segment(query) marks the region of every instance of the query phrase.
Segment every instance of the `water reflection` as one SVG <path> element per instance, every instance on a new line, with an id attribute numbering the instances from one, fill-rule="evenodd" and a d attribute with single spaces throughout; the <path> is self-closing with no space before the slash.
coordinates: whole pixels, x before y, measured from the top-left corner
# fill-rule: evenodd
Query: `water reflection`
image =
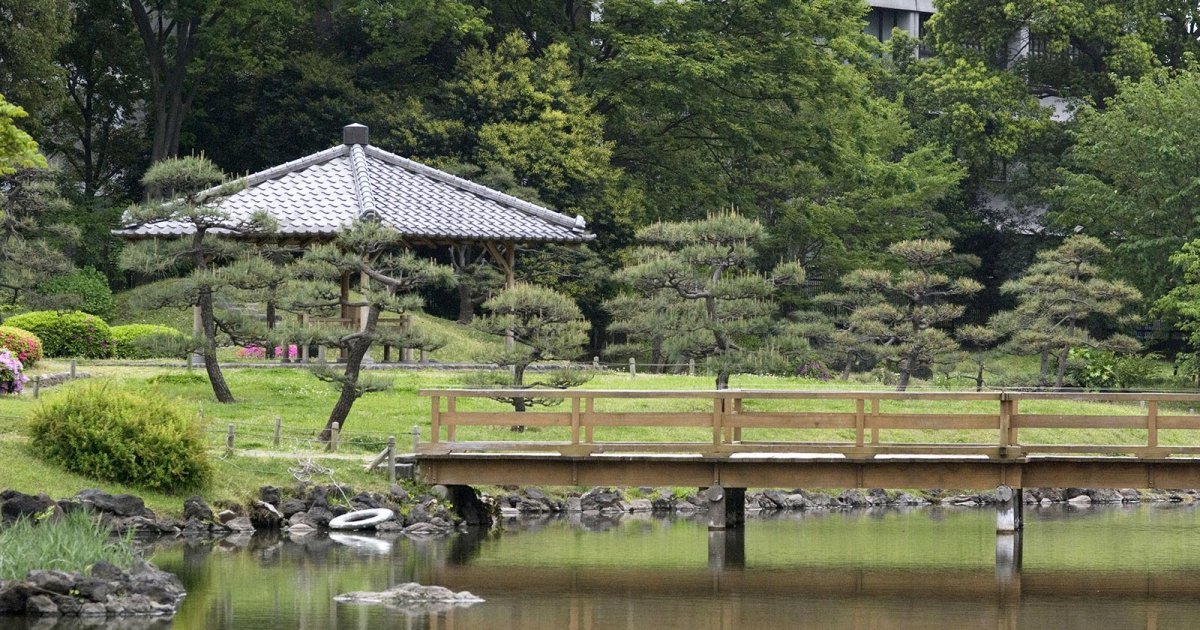
<path id="1" fill-rule="evenodd" d="M 475 530 L 442 540 L 412 540 L 398 535 L 262 536 L 203 541 L 158 541 L 153 560 L 182 577 L 190 593 L 174 626 L 180 628 L 609 628 L 682 627 L 699 629 L 800 627 L 841 628 L 1015 627 L 1104 628 L 1191 627 L 1200 612 L 1200 547 L 1189 544 L 1199 524 L 1193 507 L 1027 507 L 1025 534 L 997 539 L 992 509 L 941 507 L 767 514 L 749 517 L 745 531 L 708 532 L 705 519 L 671 519 L 649 516 L 511 519 L 499 530 Z M 334 595 L 354 590 L 383 590 L 407 580 L 471 591 L 487 601 L 471 608 L 429 613 L 333 603 Z"/>

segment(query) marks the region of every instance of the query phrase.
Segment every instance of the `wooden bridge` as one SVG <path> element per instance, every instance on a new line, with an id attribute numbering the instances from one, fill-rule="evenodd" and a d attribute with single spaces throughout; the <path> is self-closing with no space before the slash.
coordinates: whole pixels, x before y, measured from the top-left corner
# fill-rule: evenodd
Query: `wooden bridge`
<path id="1" fill-rule="evenodd" d="M 1016 528 L 1020 528 L 1020 487 L 1200 488 L 1200 444 L 1194 431 L 1200 431 L 1200 393 L 946 392 L 739 390 L 671 391 L 588 390 L 491 390 L 443 389 L 420 391 L 431 400 L 431 439 L 415 454 L 423 479 L 449 485 L 496 484 L 667 486 L 715 487 L 722 504 L 729 488 L 728 521 L 714 518 L 713 527 L 738 524 L 741 518 L 737 499 L 746 488 L 1016 488 Z M 505 409 L 489 399 L 516 397 L 562 403 L 519 414 Z M 929 434 L 946 436 L 929 442 Z"/>

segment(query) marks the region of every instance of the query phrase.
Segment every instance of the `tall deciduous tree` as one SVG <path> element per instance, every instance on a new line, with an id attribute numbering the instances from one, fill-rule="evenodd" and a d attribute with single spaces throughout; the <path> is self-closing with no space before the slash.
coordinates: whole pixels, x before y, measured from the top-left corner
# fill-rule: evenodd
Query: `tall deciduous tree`
<path id="1" fill-rule="evenodd" d="M 1050 192 L 1057 205 L 1048 217 L 1065 231 L 1081 225 L 1113 246 L 1114 270 L 1153 299 L 1169 290 L 1175 275 L 1168 258 L 1184 244 L 1200 236 L 1200 205 L 1195 201 L 1200 188 L 1200 145 L 1192 140 L 1180 122 L 1200 118 L 1200 69 L 1173 73 L 1157 72 L 1139 81 L 1122 83 L 1120 92 L 1104 110 L 1087 109 L 1081 112 L 1077 141 L 1067 166 L 1061 169 L 1062 183 Z"/>
<path id="2" fill-rule="evenodd" d="M 1127 283 L 1100 278 L 1101 264 L 1111 253 L 1097 238 L 1075 234 L 1053 250 L 1039 252 L 1036 262 L 1018 279 L 1005 283 L 1003 290 L 1017 297 L 1018 305 L 1013 312 L 1001 316 L 996 327 L 1011 334 L 1010 346 L 1038 350 L 1041 358 L 1040 382 L 1047 382 L 1048 358 L 1051 353 L 1057 355 L 1056 387 L 1063 387 L 1069 352 L 1074 348 L 1099 348 L 1126 352 L 1136 350 L 1140 344 L 1126 335 L 1115 334 L 1102 337 L 1093 335 L 1087 321 L 1093 318 L 1118 319 L 1129 306 L 1141 300 L 1141 294 Z"/>
<path id="3" fill-rule="evenodd" d="M 671 320 L 677 324 L 670 332 L 667 351 L 672 358 L 709 358 L 716 373 L 716 388 L 727 388 L 731 374 L 744 369 L 766 367 L 768 362 L 775 363 L 782 348 L 763 342 L 779 321 L 776 288 L 798 284 L 804 280 L 804 269 L 792 261 L 781 263 L 768 273 L 760 273 L 754 266 L 765 230 L 757 221 L 727 212 L 701 221 L 653 224 L 639 231 L 638 240 L 644 245 L 634 256 L 634 260 L 620 272 L 618 277 L 647 299 L 658 300 L 666 293 L 673 301 Z"/>
<path id="4" fill-rule="evenodd" d="M 918 239 L 895 243 L 887 250 L 901 263 L 898 271 L 862 269 L 853 272 L 844 283 L 859 290 L 879 292 L 888 301 L 858 309 L 851 318 L 856 329 L 873 337 L 879 354 L 895 364 L 899 372 L 898 390 L 907 389 L 913 373 L 956 355 L 960 349 L 958 343 L 943 327 L 961 317 L 966 307 L 949 301 L 971 296 L 982 288 L 978 282 L 966 277 L 952 277 L 948 271 L 965 263 L 965 257 L 954 255 L 951 244 L 947 241 Z"/>
<path id="5" fill-rule="evenodd" d="M 55 54 L 67 37 L 71 22 L 73 3 L 68 0 L 0 0 L 0 93 L 22 106 L 34 116 L 22 124 L 30 129 L 38 129 L 63 95 L 62 88 L 63 73 L 55 63 Z"/>
<path id="6" fill-rule="evenodd" d="M 333 383 L 339 390 L 339 398 L 331 411 L 322 438 L 327 439 L 335 422 L 344 427 L 354 402 L 366 393 L 387 389 L 387 381 L 362 376 L 362 366 L 371 348 L 378 343 L 404 348 L 437 349 L 443 342 L 412 327 L 395 322 L 381 323 L 381 316 L 386 313 L 404 315 L 420 309 L 422 301 L 418 293 L 420 289 L 454 283 L 450 267 L 419 258 L 404 249 L 403 239 L 396 231 L 372 220 L 359 220 L 340 232 L 334 242 L 312 248 L 299 263 L 286 308 L 311 315 L 318 319 L 310 325 L 281 327 L 277 333 L 280 340 L 328 346 L 342 350 L 346 363 L 340 374 L 327 366 L 319 366 L 313 371 L 317 378 Z M 356 294 L 346 295 L 341 288 L 351 277 L 363 279 Z M 357 321 L 358 328 L 348 327 L 343 320 Z M 320 323 L 321 318 L 335 320 Z M 355 311 L 358 317 L 348 317 Z"/>
<path id="7" fill-rule="evenodd" d="M 215 397 L 222 403 L 234 403 L 234 398 L 220 368 L 217 356 L 219 322 L 214 295 L 224 289 L 241 287 L 248 274 L 235 273 L 222 267 L 245 251 L 245 246 L 228 240 L 227 235 L 257 235 L 273 231 L 275 222 L 265 213 L 257 213 L 245 219 L 234 218 L 220 208 L 219 199 L 242 188 L 240 182 L 227 182 L 226 176 L 212 162 L 200 157 L 166 159 L 153 165 L 143 177 L 143 184 L 150 189 L 168 192 L 177 196 L 169 199 L 157 199 L 144 205 L 131 207 L 123 220 L 130 226 L 170 222 L 185 225 L 192 234 L 172 241 L 142 240 L 125 247 L 121 256 L 121 267 L 154 277 L 186 270 L 188 274 L 162 287 L 161 293 L 146 297 L 160 305 L 194 306 L 199 314 L 201 354 Z M 220 332 L 234 333 L 231 325 L 221 328 Z"/>

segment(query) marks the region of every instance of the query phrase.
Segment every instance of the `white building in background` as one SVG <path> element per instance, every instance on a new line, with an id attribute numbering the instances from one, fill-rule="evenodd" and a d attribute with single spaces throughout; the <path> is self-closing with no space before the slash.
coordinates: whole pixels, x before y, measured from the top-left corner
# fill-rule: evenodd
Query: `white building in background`
<path id="1" fill-rule="evenodd" d="M 872 35 L 882 42 L 890 41 L 894 29 L 898 28 L 914 38 L 924 37 L 926 23 L 935 11 L 933 0 L 868 0 L 870 11 L 867 17 L 866 33 Z"/>

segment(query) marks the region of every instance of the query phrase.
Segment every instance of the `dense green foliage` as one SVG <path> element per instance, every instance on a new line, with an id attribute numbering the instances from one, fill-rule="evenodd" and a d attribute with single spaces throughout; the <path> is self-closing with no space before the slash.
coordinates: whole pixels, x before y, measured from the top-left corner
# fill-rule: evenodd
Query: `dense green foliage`
<path id="1" fill-rule="evenodd" d="M 174 328 L 153 324 L 130 324 L 110 327 L 114 340 L 114 357 L 120 359 L 146 359 L 176 356 L 175 348 L 182 342 L 186 344 L 188 337 Z"/>
<path id="2" fill-rule="evenodd" d="M 92 384 L 73 391 L 71 396 L 57 398 L 34 411 L 29 418 L 29 428 L 33 447 L 39 456 L 67 470 L 95 478 L 164 491 L 184 490 L 201 488 L 207 483 L 211 470 L 204 444 L 202 430 L 197 420 L 178 411 L 174 403 L 161 396 L 144 397 L 103 384 Z"/>
<path id="3" fill-rule="evenodd" d="M 5 319 L 5 325 L 23 329 L 33 333 L 41 340 L 44 356 L 55 357 L 107 358 L 113 355 L 114 342 L 110 327 L 99 317 L 78 311 L 62 312 L 58 311 L 34 311 Z"/>
<path id="4" fill-rule="evenodd" d="M 36 335 L 26 330 L 11 326 L 0 326 L 0 348 L 7 349 L 27 368 L 33 367 L 43 356 L 43 350 L 41 342 Z"/>
<path id="5" fill-rule="evenodd" d="M 50 569 L 72 572 L 87 573 L 94 564 L 103 561 L 124 568 L 131 567 L 135 556 L 132 545 L 132 531 L 119 537 L 107 526 L 83 510 L 75 510 L 58 518 L 49 518 L 49 514 L 37 519 L 22 519 L 0 530 L 0 546 L 6 550 L 0 558 L 0 580 L 24 579 L 29 571 Z"/>
<path id="6" fill-rule="evenodd" d="M 83 312 L 95 315 L 107 321 L 111 319 L 115 311 L 115 302 L 106 277 L 94 268 L 86 267 L 67 275 L 51 278 L 38 284 L 37 292 L 43 296 L 57 298 Z"/>

